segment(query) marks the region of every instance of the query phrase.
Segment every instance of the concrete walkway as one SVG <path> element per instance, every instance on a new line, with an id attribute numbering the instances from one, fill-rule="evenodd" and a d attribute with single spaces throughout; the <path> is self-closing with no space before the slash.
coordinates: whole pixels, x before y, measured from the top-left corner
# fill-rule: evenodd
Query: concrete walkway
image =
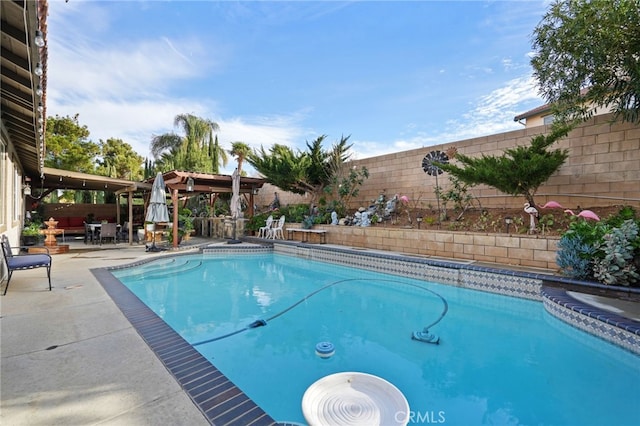
<path id="1" fill-rule="evenodd" d="M 1 364 L 0 369 L 0 425 L 22 425 L 205 425 L 210 424 L 133 328 L 93 276 L 89 269 L 126 263 L 159 255 L 145 252 L 144 245 L 117 244 L 117 250 L 110 246 L 88 246 L 92 251 L 77 251 L 88 247 L 75 241 L 69 254 L 53 255 L 52 278 L 53 290 L 49 293 L 45 268 L 15 272 L 6 296 L 0 297 Z"/>

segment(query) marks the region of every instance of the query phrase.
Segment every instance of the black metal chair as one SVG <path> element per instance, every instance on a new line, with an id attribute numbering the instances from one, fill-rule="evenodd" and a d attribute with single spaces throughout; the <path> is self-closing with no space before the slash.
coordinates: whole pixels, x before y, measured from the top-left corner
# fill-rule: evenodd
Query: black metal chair
<path id="1" fill-rule="evenodd" d="M 6 295 L 11 278 L 14 271 L 22 270 L 26 270 L 44 267 L 47 269 L 47 275 L 49 283 L 49 290 L 52 291 L 50 274 L 52 259 L 49 254 L 27 254 L 13 255 L 12 248 L 19 249 L 24 247 L 11 247 L 8 239 L 6 235 L 2 235 L 1 243 L 3 255 L 8 273 L 8 280 L 3 295 Z"/>

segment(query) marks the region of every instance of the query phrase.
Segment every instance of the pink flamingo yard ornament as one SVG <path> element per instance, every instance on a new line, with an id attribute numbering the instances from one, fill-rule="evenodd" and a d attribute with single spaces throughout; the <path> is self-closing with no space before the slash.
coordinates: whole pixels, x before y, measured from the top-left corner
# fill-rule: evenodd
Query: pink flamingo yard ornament
<path id="1" fill-rule="evenodd" d="M 596 221 L 600 221 L 600 220 L 599 216 L 592 211 L 590 210 L 584 210 L 580 211 L 577 215 L 571 210 L 567 208 L 564 212 L 569 214 L 572 216 L 582 217 L 582 218 Z"/>
<path id="2" fill-rule="evenodd" d="M 553 208 L 558 208 L 562 209 L 564 207 L 557 202 L 553 201 L 548 201 L 546 204 L 541 207 L 542 209 Z"/>

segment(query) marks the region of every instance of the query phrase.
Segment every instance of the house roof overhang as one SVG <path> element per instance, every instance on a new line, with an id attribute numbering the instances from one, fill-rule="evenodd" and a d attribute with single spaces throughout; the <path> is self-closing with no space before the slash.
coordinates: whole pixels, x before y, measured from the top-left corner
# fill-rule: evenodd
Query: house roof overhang
<path id="1" fill-rule="evenodd" d="M 20 163 L 26 176 L 34 177 L 41 174 L 44 163 L 44 135 L 46 124 L 46 76 L 47 70 L 46 19 L 48 7 L 48 0 L 2 0 L 0 4 L 1 65 L 0 70 L 0 101 L 2 133 L 13 144 Z M 46 44 L 42 47 L 36 46 L 34 39 L 37 30 L 41 31 Z M 35 72 L 37 63 L 41 64 L 43 75 L 37 76 Z M 35 93 L 38 86 L 42 89 L 42 96 Z M 38 122 L 42 117 L 42 123 Z"/>
<path id="2" fill-rule="evenodd" d="M 96 175 L 52 168 L 44 167 L 42 175 L 31 178 L 30 186 L 34 189 L 40 188 L 44 190 L 58 189 L 63 190 L 78 190 L 109 191 L 118 193 L 129 192 L 142 192 L 151 190 L 152 184 L 145 182 L 137 182 L 124 179 L 119 179 Z"/>

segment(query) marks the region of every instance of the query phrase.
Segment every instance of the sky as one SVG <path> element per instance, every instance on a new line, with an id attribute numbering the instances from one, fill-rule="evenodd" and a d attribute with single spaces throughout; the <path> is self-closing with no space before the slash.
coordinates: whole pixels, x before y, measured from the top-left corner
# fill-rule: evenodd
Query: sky
<path id="1" fill-rule="evenodd" d="M 268 149 L 276 143 L 302 150 L 319 135 L 326 135 L 326 150 L 345 135 L 353 145 L 351 159 L 361 159 L 519 129 L 515 116 L 545 103 L 538 93 L 531 69 L 532 33 L 548 7 L 548 0 L 514 1 L 187 1 L 49 0 L 47 116 L 79 116 L 79 123 L 88 127 L 92 142 L 118 137 L 142 156 L 149 157 L 152 137 L 179 130 L 172 125 L 177 114 L 193 114 L 219 124 L 218 140 L 226 150 L 233 141 L 243 141 L 251 147 Z M 231 173 L 236 165 L 233 159 L 220 173 Z"/>

